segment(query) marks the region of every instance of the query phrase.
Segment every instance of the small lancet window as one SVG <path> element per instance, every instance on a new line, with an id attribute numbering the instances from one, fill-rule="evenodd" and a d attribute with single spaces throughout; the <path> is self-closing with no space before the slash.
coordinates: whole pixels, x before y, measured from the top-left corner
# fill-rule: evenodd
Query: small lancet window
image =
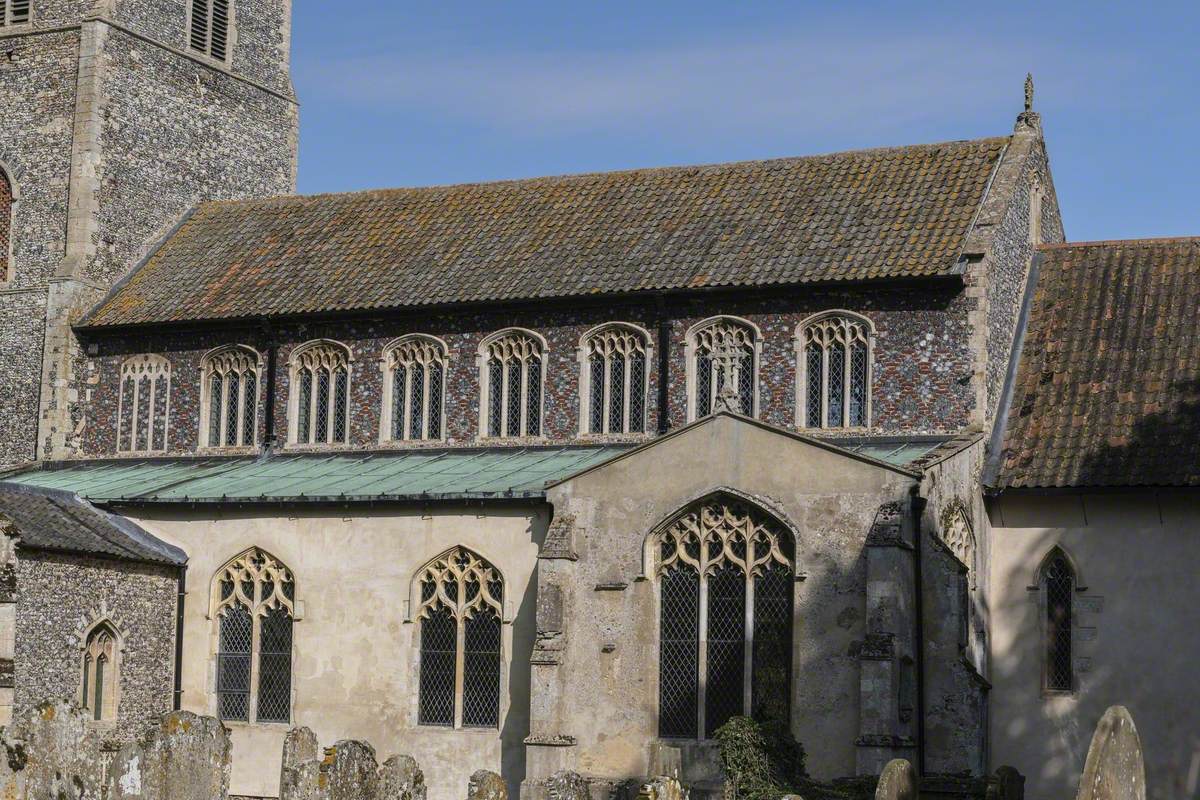
<path id="1" fill-rule="evenodd" d="M 798 370 L 801 400 L 800 424 L 804 428 L 827 428 L 867 427 L 870 417 L 872 327 L 867 319 L 846 313 L 824 314 L 800 325 L 798 336 L 800 345 Z"/>
<path id="2" fill-rule="evenodd" d="M 1073 596 L 1076 585 L 1076 575 L 1065 554 L 1056 550 L 1049 558 L 1043 570 L 1045 653 L 1044 683 L 1047 691 L 1058 692 L 1068 692 L 1074 690 L 1073 643 Z"/>
<path id="3" fill-rule="evenodd" d="M 654 540 L 660 593 L 659 732 L 665 738 L 708 738 L 733 716 L 744 715 L 788 723 L 790 710 L 794 548 L 791 536 L 776 519 L 741 502 L 715 496 L 677 516 Z"/>
<path id="4" fill-rule="evenodd" d="M 493 728 L 499 726 L 502 647 L 503 580 L 498 570 L 468 549 L 456 547 L 424 567 L 418 574 L 420 635 L 419 724 L 459 728 Z"/>
<path id="5" fill-rule="evenodd" d="M 13 221 L 16 198 L 13 183 L 4 170 L 0 167 L 0 284 L 12 280 Z M 0 0 L 1 6 L 5 0 Z"/>
<path id="6" fill-rule="evenodd" d="M 31 0 L 0 0 L 0 28 L 15 25 L 20 25 L 30 22 L 31 16 Z"/>
<path id="7" fill-rule="evenodd" d="M 542 434 L 542 394 L 544 370 L 545 347 L 541 339 L 534 334 L 519 330 L 510 330 L 486 339 L 480 350 L 483 423 L 481 427 L 483 436 L 492 438 L 507 437 L 536 437 Z"/>
<path id="8" fill-rule="evenodd" d="M 699 419 L 719 410 L 726 409 L 748 416 L 756 415 L 757 377 L 757 333 L 749 324 L 730 318 L 718 318 L 702 324 L 689 334 L 688 346 L 691 353 L 689 401 L 693 419 Z"/>
<path id="9" fill-rule="evenodd" d="M 1040 180 L 1034 178 L 1031 183 L 1029 197 L 1029 235 L 1030 243 L 1034 246 L 1040 245 L 1043 241 L 1042 226 L 1044 192 Z"/>
<path id="10" fill-rule="evenodd" d="M 117 422 L 117 451 L 122 452 L 161 452 L 166 450 L 170 408 L 171 364 L 165 358 L 155 355 L 142 355 L 127 359 L 121 367 Z"/>
<path id="11" fill-rule="evenodd" d="M 214 618 L 218 621 L 218 643 L 216 688 L 218 716 L 225 721 L 286 723 L 290 721 L 292 696 L 292 656 L 295 583 L 292 573 L 286 566 L 262 550 L 253 549 L 232 560 L 216 574 L 213 587 Z"/>
<path id="12" fill-rule="evenodd" d="M 622 324 L 610 324 L 587 335 L 582 345 L 581 396 L 582 431 L 593 434 L 643 433 L 646 429 L 647 366 L 649 349 L 647 333 L 631 326 Z"/>
<path id="13" fill-rule="evenodd" d="M 290 441 L 295 444 L 316 445 L 346 444 L 348 440 L 349 407 L 348 403 L 351 375 L 349 350 L 342 344 L 325 341 L 316 341 L 300 346 L 291 357 Z"/>
<path id="14" fill-rule="evenodd" d="M 229 56 L 230 34 L 232 24 L 230 0 L 191 0 L 190 5 L 189 36 L 189 45 L 191 50 L 223 62 L 227 61 Z"/>
<path id="15" fill-rule="evenodd" d="M 205 357 L 202 369 L 204 390 L 201 397 L 201 445 L 212 448 L 227 447 L 251 447 L 255 444 L 258 418 L 258 397 L 261 363 L 258 354 L 249 348 L 240 346 L 231 346 L 213 352 Z"/>
<path id="16" fill-rule="evenodd" d="M 118 667 L 119 650 L 118 638 L 113 628 L 106 623 L 100 623 L 89 632 L 84 645 L 81 688 L 81 705 L 94 721 L 116 720 L 117 708 Z"/>
<path id="17" fill-rule="evenodd" d="M 384 441 L 401 441 L 441 440 L 443 436 L 445 383 L 447 370 L 447 350 L 444 344 L 435 338 L 422 335 L 412 335 L 400 339 L 385 350 L 383 362 L 385 377 Z"/>

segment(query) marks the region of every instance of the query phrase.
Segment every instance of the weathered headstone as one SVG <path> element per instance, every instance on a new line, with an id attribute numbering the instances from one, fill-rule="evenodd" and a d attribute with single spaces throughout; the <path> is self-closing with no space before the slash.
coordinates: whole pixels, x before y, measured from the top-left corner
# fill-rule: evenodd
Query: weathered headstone
<path id="1" fill-rule="evenodd" d="M 877 786 L 875 796 L 876 800 L 917 800 L 917 784 L 915 771 L 911 763 L 904 759 L 893 759 L 886 764 Z"/>
<path id="2" fill-rule="evenodd" d="M 658 776 L 653 778 L 641 788 L 638 796 L 644 800 L 688 800 L 689 793 L 677 778 L 666 776 Z"/>
<path id="3" fill-rule="evenodd" d="M 285 738 L 283 748 L 280 781 L 280 800 L 315 800 L 319 789 L 320 749 L 316 734 L 307 727 L 292 728 Z"/>
<path id="4" fill-rule="evenodd" d="M 469 777 L 467 800 L 508 800 L 507 788 L 503 779 L 495 773 L 487 770 L 478 770 Z"/>
<path id="5" fill-rule="evenodd" d="M 378 800 L 425 800 L 427 792 L 423 773 L 414 758 L 407 755 L 394 755 L 385 761 L 379 771 Z"/>
<path id="6" fill-rule="evenodd" d="M 47 701 L 32 709 L 3 731 L 5 756 L 0 764 L 0 790 L 5 798 L 27 798 L 31 800 L 100 800 L 104 771 L 99 737 L 89 726 L 89 721 L 84 711 L 65 701 Z"/>
<path id="7" fill-rule="evenodd" d="M 1025 778 L 1021 773 L 1011 766 L 1002 766 L 997 768 L 993 777 L 989 780 L 986 792 L 986 800 L 1023 800 Z"/>
<path id="8" fill-rule="evenodd" d="M 549 777 L 546 782 L 547 795 L 550 800 L 590 800 L 590 793 L 588 781 L 577 773 L 569 770 L 560 770 Z"/>
<path id="9" fill-rule="evenodd" d="M 1124 706 L 1112 706 L 1105 713 L 1097 726 L 1091 742 L 1076 800 L 1145 800 L 1146 794 L 1144 761 L 1140 739 L 1131 716 Z"/>
<path id="10" fill-rule="evenodd" d="M 225 800 L 228 796 L 231 761 L 231 744 L 228 732 L 218 720 L 185 711 L 176 711 L 162 717 L 158 725 L 139 741 L 127 743 L 120 748 L 110 768 L 107 783 L 107 800 Z"/>

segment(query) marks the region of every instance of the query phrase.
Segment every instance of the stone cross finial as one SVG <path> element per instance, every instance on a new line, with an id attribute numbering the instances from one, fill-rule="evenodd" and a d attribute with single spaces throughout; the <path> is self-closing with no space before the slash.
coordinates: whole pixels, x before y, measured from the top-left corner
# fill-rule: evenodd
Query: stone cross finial
<path id="1" fill-rule="evenodd" d="M 736 370 L 739 358 L 742 354 L 741 349 L 732 341 L 724 340 L 713 350 L 713 360 L 720 376 L 720 385 L 714 403 L 714 412 L 727 411 L 735 413 L 744 413 L 741 408 L 736 385 Z"/>
<path id="2" fill-rule="evenodd" d="M 1034 86 L 1031 72 L 1027 74 L 1024 85 L 1024 111 L 1029 112 L 1033 110 Z"/>

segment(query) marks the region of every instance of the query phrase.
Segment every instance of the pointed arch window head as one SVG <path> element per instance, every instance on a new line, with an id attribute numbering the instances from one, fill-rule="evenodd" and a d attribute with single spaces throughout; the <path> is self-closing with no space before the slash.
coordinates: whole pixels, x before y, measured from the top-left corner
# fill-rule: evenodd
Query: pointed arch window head
<path id="1" fill-rule="evenodd" d="M 700 419 L 718 410 L 728 410 L 748 416 L 757 416 L 758 353 L 760 338 L 756 329 L 749 322 L 730 317 L 720 317 L 699 324 L 689 332 L 687 341 L 689 390 L 688 395 L 689 419 Z"/>
<path id="2" fill-rule="evenodd" d="M 213 616 L 218 626 L 216 698 L 218 717 L 229 722 L 289 723 L 292 698 L 292 652 L 295 588 L 294 576 L 286 566 L 264 551 L 254 548 L 235 558 L 218 571 L 213 582 Z"/>
<path id="3" fill-rule="evenodd" d="M 1077 574 L 1066 554 L 1057 548 L 1049 554 L 1044 564 L 1041 577 L 1044 614 L 1044 689 L 1049 692 L 1069 692 L 1074 690 L 1073 638 L 1073 597 L 1077 584 Z"/>
<path id="4" fill-rule="evenodd" d="M 351 383 L 351 359 L 349 350 L 342 344 L 330 341 L 320 340 L 302 345 L 292 354 L 290 370 L 291 375 L 289 407 L 290 440 L 293 444 L 310 445 L 342 445 L 348 443 L 349 423 L 349 399 Z"/>
<path id="5" fill-rule="evenodd" d="M 0 166 L 0 285 L 12 279 L 13 239 L 13 224 L 16 201 L 16 193 L 14 184 L 4 169 Z"/>
<path id="6" fill-rule="evenodd" d="M 383 360 L 385 379 L 382 437 L 384 441 L 436 441 L 444 438 L 444 402 L 448 355 L 445 344 L 431 336 L 413 335 L 397 340 L 385 349 Z"/>
<path id="7" fill-rule="evenodd" d="M 592 434 L 616 434 L 645 433 L 646 424 L 648 369 L 651 349 L 648 334 L 642 329 L 623 323 L 611 323 L 585 334 L 581 345 L 580 360 L 581 431 Z"/>
<path id="8" fill-rule="evenodd" d="M 799 416 L 799 426 L 809 428 L 832 428 L 865 427 L 870 426 L 872 366 L 873 328 L 868 319 L 848 312 L 831 312 L 806 321 L 800 325 L 797 332 Z"/>
<path id="9" fill-rule="evenodd" d="M 113 627 L 104 621 L 94 627 L 88 634 L 84 643 L 80 703 L 87 712 L 90 718 L 96 721 L 111 721 L 117 718 L 119 679 L 119 663 L 120 651 L 119 638 Z"/>
<path id="10" fill-rule="evenodd" d="M 542 435 L 542 402 L 545 369 L 546 347 L 543 339 L 530 331 L 512 329 L 492 336 L 485 340 L 480 349 L 481 381 L 481 431 L 483 436 L 491 438 L 538 437 Z"/>
<path id="11" fill-rule="evenodd" d="M 169 428 L 171 373 L 171 363 L 159 355 L 147 354 L 129 358 L 121 365 L 117 425 L 117 451 L 122 452 L 161 452 L 167 450 L 167 436 Z"/>
<path id="12" fill-rule="evenodd" d="M 495 727 L 499 726 L 504 588 L 502 576 L 491 564 L 465 548 L 456 547 L 435 559 L 420 570 L 416 579 L 419 601 L 417 616 L 420 622 L 419 724 L 448 727 Z"/>
<path id="13" fill-rule="evenodd" d="M 708 738 L 732 716 L 745 715 L 789 723 L 790 707 L 794 549 L 791 535 L 775 518 L 741 501 L 717 495 L 678 516 L 653 541 L 660 595 L 660 736 L 672 738 Z"/>
<path id="14" fill-rule="evenodd" d="M 212 352 L 205 356 L 202 366 L 202 384 L 200 428 L 201 447 L 216 448 L 253 447 L 256 443 L 262 362 L 259 354 L 249 347 L 229 346 Z"/>

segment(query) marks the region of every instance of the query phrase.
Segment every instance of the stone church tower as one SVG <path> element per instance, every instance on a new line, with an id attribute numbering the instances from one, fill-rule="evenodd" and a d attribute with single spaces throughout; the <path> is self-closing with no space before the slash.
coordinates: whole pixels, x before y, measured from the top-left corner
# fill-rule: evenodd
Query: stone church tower
<path id="1" fill-rule="evenodd" d="M 289 73 L 291 0 L 0 0 L 0 410 L 0 465 L 72 453 L 85 424 L 71 410 L 91 390 L 70 325 L 201 200 L 278 195 L 295 191 L 298 109 Z"/>

